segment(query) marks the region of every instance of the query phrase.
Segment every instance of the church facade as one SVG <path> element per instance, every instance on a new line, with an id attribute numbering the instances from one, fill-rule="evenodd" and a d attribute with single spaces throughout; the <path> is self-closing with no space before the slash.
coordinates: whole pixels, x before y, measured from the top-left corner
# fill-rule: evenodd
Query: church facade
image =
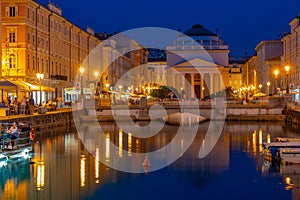
<path id="1" fill-rule="evenodd" d="M 215 94 L 225 89 L 228 85 L 229 47 L 221 39 L 219 35 L 212 32 L 201 25 L 197 24 L 176 37 L 173 45 L 167 47 L 167 65 L 171 72 L 167 78 L 168 84 L 180 90 L 183 95 L 184 93 L 186 98 L 195 99 L 193 98 L 202 99 L 210 95 Z"/>

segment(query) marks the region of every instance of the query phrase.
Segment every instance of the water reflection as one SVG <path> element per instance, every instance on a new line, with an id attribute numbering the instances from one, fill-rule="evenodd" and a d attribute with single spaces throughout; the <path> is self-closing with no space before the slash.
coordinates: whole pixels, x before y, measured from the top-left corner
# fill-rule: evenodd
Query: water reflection
<path id="1" fill-rule="evenodd" d="M 273 141 L 277 137 L 298 136 L 294 132 L 284 130 L 280 124 L 248 124 L 226 123 L 221 136 L 210 153 L 202 159 L 199 158 L 199 149 L 207 143 L 205 135 L 209 123 L 201 124 L 196 137 L 188 150 L 184 151 L 184 139 L 180 140 L 174 148 L 178 148 L 181 152 L 181 157 L 171 165 L 159 171 L 148 173 L 149 169 L 152 165 L 151 158 L 147 158 L 149 162 L 148 166 L 142 164 L 147 160 L 145 156 L 132 162 L 139 163 L 146 174 L 132 174 L 117 171 L 108 167 L 100 162 L 102 156 L 106 162 L 117 162 L 113 159 L 116 154 L 119 159 L 130 157 L 135 153 L 154 151 L 169 143 L 174 137 L 174 127 L 166 126 L 162 133 L 147 139 L 136 138 L 130 133 L 125 132 L 112 123 L 105 123 L 103 142 L 93 140 L 93 128 L 91 124 L 83 136 L 86 147 L 81 143 L 75 130 L 62 128 L 45 131 L 37 134 L 37 142 L 33 145 L 34 153 L 31 165 L 28 161 L 8 165 L 0 169 L 1 177 L 0 183 L 2 199 L 89 199 L 108 198 L 112 199 L 123 198 L 125 194 L 136 194 L 129 197 L 133 199 L 141 198 L 146 199 L 157 199 L 157 193 L 148 191 L 160 191 L 164 193 L 160 198 L 190 199 L 196 196 L 207 199 L 296 199 L 300 196 L 299 178 L 300 170 L 299 166 L 275 166 L 265 161 L 262 155 L 262 143 Z M 112 143 L 118 147 L 116 151 L 111 147 Z M 87 151 L 87 147 L 94 151 Z"/>

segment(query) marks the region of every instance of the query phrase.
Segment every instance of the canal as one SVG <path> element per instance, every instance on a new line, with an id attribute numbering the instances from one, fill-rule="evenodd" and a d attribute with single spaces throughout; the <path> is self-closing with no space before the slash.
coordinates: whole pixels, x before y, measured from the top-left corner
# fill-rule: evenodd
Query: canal
<path id="1" fill-rule="evenodd" d="M 166 125 L 159 134 L 146 138 L 139 138 L 126 133 L 114 123 L 102 123 L 101 126 L 105 137 L 95 139 L 94 135 L 98 134 L 93 127 L 99 124 L 90 124 L 77 133 L 75 127 L 61 127 L 37 132 L 36 141 L 33 146 L 33 153 L 31 161 L 25 159 L 10 163 L 0 169 L 0 199 L 47 199 L 51 200 L 82 199 L 141 199 L 145 200 L 162 199 L 283 199 L 298 199 L 300 195 L 300 167 L 296 165 L 284 166 L 271 164 L 264 160 L 262 153 L 263 149 L 262 144 L 269 141 L 273 141 L 277 137 L 300 137 L 295 131 L 285 129 L 281 124 L 267 123 L 237 123 L 227 122 L 216 144 L 206 157 L 199 159 L 200 146 L 204 144 L 209 122 L 201 124 L 192 143 L 186 151 L 179 154 L 179 158 L 167 166 L 155 171 L 151 171 L 152 163 L 151 155 L 149 155 L 149 165 L 143 165 L 146 157 L 142 157 L 128 163 L 133 167 L 137 162 L 144 173 L 130 173 L 117 170 L 119 159 L 127 159 L 137 154 L 145 155 L 144 153 L 156 151 L 171 143 L 175 137 L 178 127 Z M 172 148 L 179 150 L 183 142 Z M 166 155 L 173 154 L 168 151 Z M 144 121 L 140 126 L 145 126 Z"/>

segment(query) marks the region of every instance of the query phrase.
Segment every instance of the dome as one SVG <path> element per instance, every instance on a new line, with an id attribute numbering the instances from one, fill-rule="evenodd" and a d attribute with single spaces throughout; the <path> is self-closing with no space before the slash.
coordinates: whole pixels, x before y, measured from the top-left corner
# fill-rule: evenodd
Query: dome
<path id="1" fill-rule="evenodd" d="M 192 26 L 193 27 L 189 29 L 184 32 L 185 35 L 190 36 L 217 36 L 217 35 L 213 33 L 209 30 L 205 28 L 201 25 L 200 24 L 196 24 Z"/>

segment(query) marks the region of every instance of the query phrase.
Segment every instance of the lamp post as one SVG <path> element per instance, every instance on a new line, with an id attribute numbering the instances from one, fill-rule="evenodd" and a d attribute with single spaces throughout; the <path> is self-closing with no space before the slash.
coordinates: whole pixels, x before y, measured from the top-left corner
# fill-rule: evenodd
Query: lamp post
<path id="1" fill-rule="evenodd" d="M 280 72 L 276 69 L 275 71 L 274 69 L 275 81 L 275 91 L 277 94 L 277 77 L 279 73 Z"/>
<path id="2" fill-rule="evenodd" d="M 44 78 L 44 74 L 40 73 L 37 73 L 36 76 L 39 80 L 40 85 L 39 90 L 40 88 L 40 104 L 39 104 L 41 107 L 42 103 L 42 92 L 41 87 L 42 79 Z"/>
<path id="3" fill-rule="evenodd" d="M 261 93 L 262 84 L 259 84 L 259 93 Z"/>
<path id="4" fill-rule="evenodd" d="M 110 85 L 111 84 L 107 83 L 105 85 L 107 89 L 107 91 L 109 91 L 109 87 Z"/>
<path id="5" fill-rule="evenodd" d="M 80 67 L 79 71 L 80 73 L 80 82 L 81 88 L 80 86 L 81 90 L 81 95 L 83 95 L 83 75 L 84 71 L 85 71 L 83 67 Z"/>
<path id="6" fill-rule="evenodd" d="M 269 94 L 270 82 L 267 82 L 267 96 L 269 96 Z"/>
<path id="7" fill-rule="evenodd" d="M 288 75 L 290 68 L 291 67 L 287 65 L 286 67 L 285 65 L 286 77 L 286 94 L 289 94 L 289 84 Z"/>

